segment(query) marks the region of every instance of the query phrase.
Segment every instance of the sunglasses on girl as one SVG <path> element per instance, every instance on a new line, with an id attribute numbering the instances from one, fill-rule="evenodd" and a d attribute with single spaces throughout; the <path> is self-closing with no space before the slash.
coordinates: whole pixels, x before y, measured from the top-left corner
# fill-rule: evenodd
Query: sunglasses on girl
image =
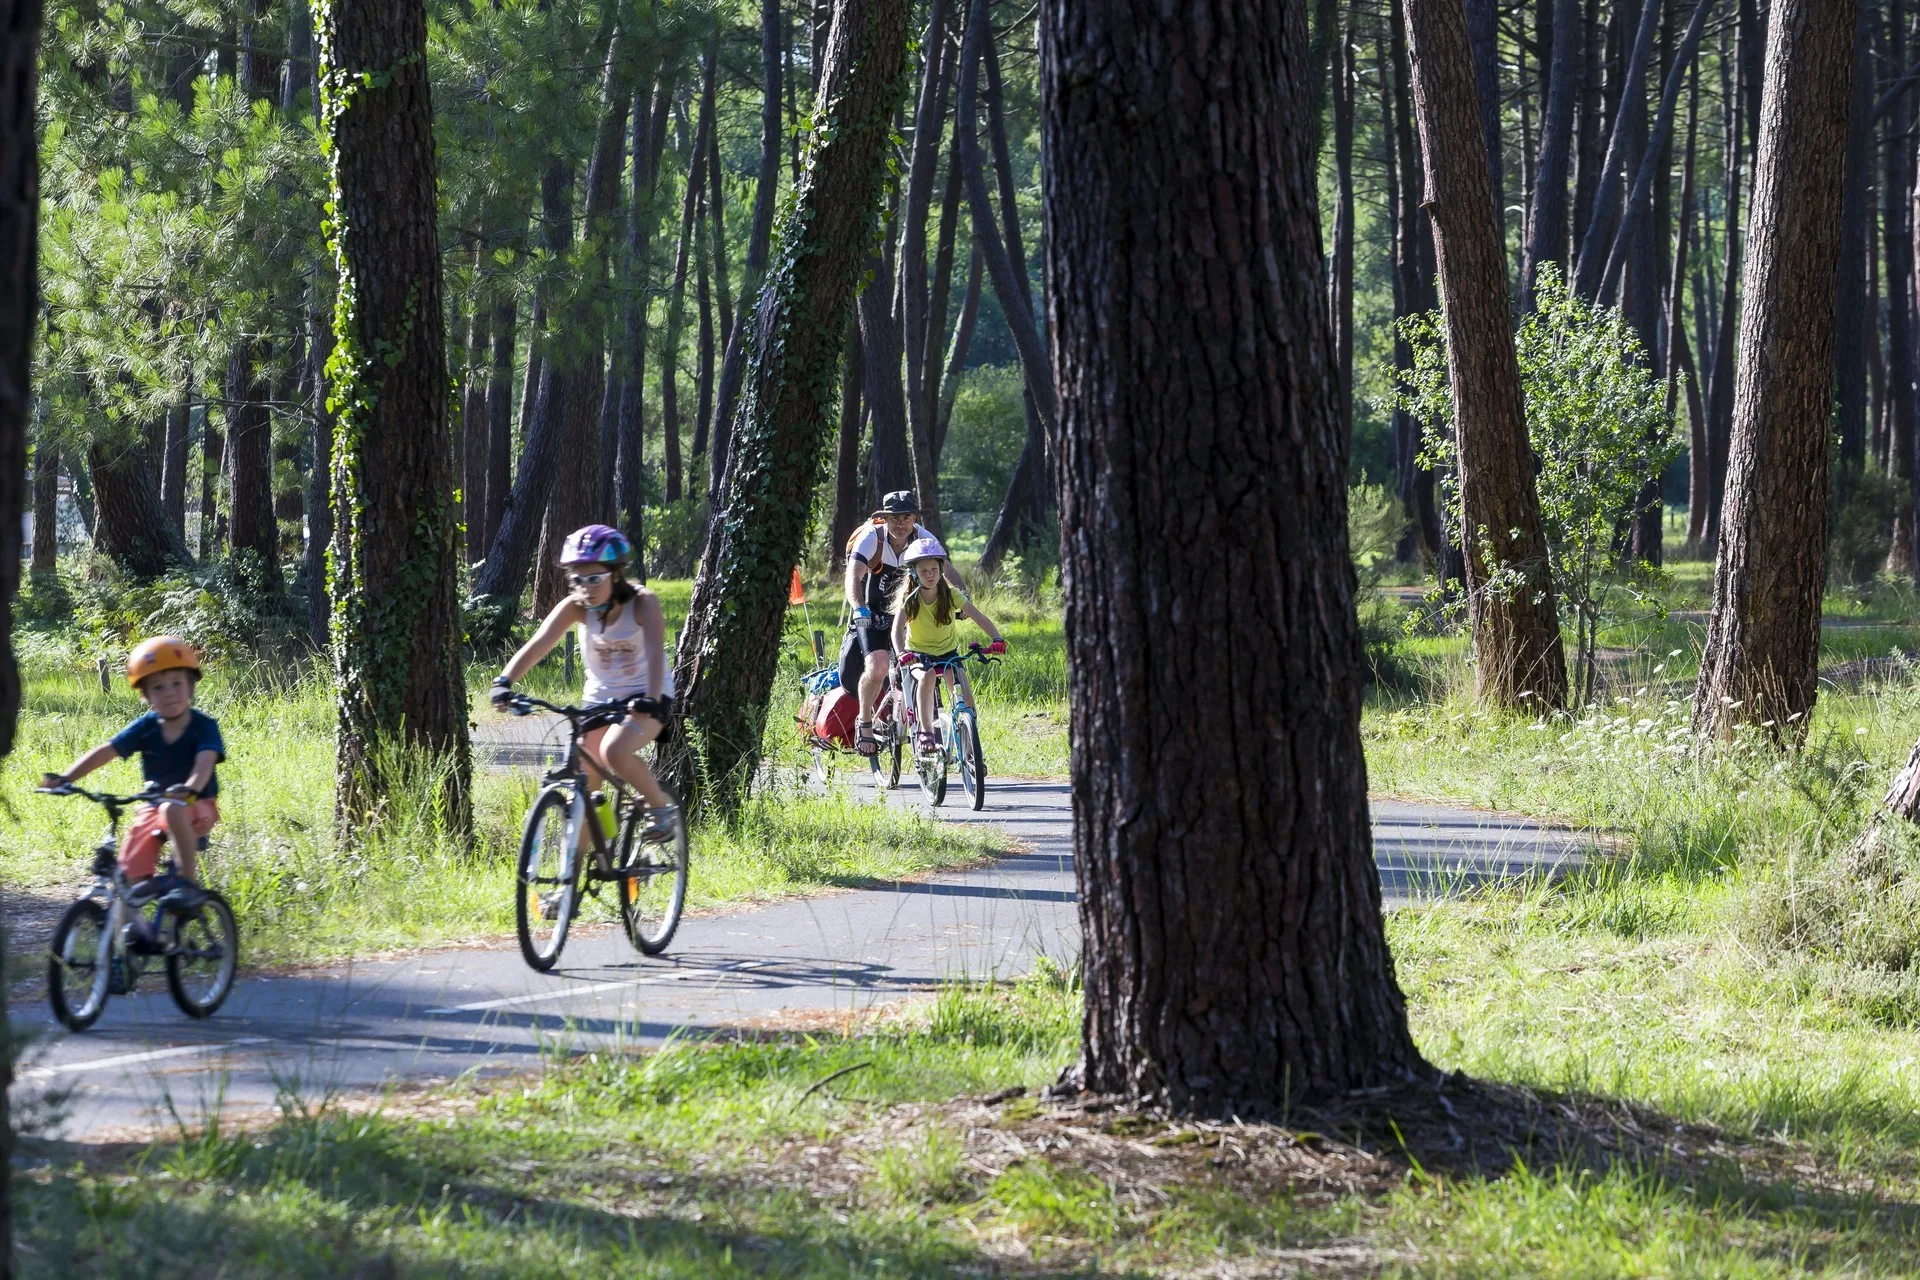
<path id="1" fill-rule="evenodd" d="M 606 582 L 611 577 L 611 573 L 607 571 L 579 574 L 568 574 L 567 579 L 570 585 L 576 587 L 594 587 Z"/>

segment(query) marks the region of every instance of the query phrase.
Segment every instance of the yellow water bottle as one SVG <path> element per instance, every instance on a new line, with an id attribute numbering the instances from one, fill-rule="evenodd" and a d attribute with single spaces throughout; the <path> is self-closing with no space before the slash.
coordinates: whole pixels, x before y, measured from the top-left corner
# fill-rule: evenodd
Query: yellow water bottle
<path id="1" fill-rule="evenodd" d="M 605 790 L 597 790 L 592 795 L 592 808 L 595 820 L 603 839 L 611 840 L 612 818 L 612 798 Z"/>

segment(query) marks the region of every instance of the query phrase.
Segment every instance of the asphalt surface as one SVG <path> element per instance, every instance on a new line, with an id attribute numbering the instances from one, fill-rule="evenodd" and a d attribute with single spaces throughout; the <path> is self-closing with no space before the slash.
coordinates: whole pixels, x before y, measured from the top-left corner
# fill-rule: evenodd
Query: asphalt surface
<path id="1" fill-rule="evenodd" d="M 617 927 L 576 927 L 557 968 L 545 976 L 528 970 L 510 938 L 489 949 L 445 950 L 268 976 L 243 973 L 226 1005 L 209 1021 L 192 1022 L 175 1010 L 160 972 L 149 970 L 132 996 L 113 999 L 92 1030 L 74 1036 L 53 1023 L 44 1001 L 14 1005 L 13 1026 L 37 1038 L 22 1063 L 15 1097 L 42 1132 L 78 1141 L 134 1134 L 169 1123 L 168 1103 L 190 1122 L 216 1106 L 240 1113 L 271 1107 L 282 1093 L 306 1097 L 527 1070 L 553 1054 L 658 1044 L 679 1034 L 767 1035 L 794 1026 L 834 1025 L 848 1014 L 933 991 L 950 980 L 1017 976 L 1043 956 L 1071 964 L 1078 947 L 1068 788 L 1063 781 L 994 781 L 984 813 L 968 812 L 955 784 L 944 819 L 992 823 L 1020 839 L 1024 851 L 980 867 L 907 883 L 888 882 L 686 919 L 665 957 L 649 959 L 635 953 Z M 1585 838 L 1509 816 L 1377 801 L 1373 827 L 1384 896 L 1390 906 L 1568 865 L 1590 847 Z M 497 764 L 532 763 L 528 746 L 499 747 Z M 917 798 L 911 780 L 903 780 L 902 800 Z"/>

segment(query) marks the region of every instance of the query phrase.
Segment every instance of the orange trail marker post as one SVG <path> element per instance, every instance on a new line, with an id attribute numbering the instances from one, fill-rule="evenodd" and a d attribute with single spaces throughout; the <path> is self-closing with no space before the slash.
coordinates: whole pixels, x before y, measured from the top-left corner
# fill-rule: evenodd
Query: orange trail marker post
<path id="1" fill-rule="evenodd" d="M 792 571 L 789 593 L 789 607 L 796 605 L 802 607 L 807 632 L 810 636 L 816 665 L 824 662 L 824 635 L 812 628 L 805 589 L 798 565 Z"/>

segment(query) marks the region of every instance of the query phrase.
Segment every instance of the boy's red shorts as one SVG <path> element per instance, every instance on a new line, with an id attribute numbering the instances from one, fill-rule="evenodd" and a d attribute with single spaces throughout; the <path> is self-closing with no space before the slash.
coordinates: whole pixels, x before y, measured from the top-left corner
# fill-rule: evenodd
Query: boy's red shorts
<path id="1" fill-rule="evenodd" d="M 157 870 L 161 847 L 167 833 L 166 820 L 161 805 L 146 805 L 137 814 L 121 847 L 119 865 L 129 880 L 139 880 L 152 876 Z M 201 799 L 190 804 L 192 827 L 196 837 L 205 838 L 219 820 L 219 810 L 212 799 Z"/>

